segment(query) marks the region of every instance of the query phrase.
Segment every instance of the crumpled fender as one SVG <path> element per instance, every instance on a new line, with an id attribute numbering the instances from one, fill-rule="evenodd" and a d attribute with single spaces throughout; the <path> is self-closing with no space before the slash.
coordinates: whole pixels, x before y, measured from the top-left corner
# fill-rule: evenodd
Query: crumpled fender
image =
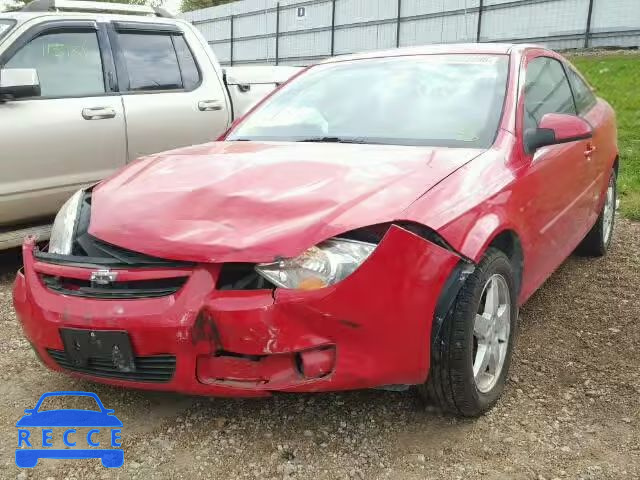
<path id="1" fill-rule="evenodd" d="M 506 230 L 511 230 L 520 235 L 527 231 L 526 218 L 514 208 L 523 201 L 512 201 L 512 195 L 523 195 L 527 193 L 513 190 L 518 169 L 527 165 L 516 163 L 507 163 L 512 156 L 504 152 L 514 147 L 515 138 L 510 132 L 501 131 L 495 145 L 481 156 L 463 166 L 417 200 L 403 212 L 406 219 L 420 223 L 431 228 L 441 235 L 456 252 L 476 263 L 480 261 L 487 247 L 497 235 Z M 525 254 L 530 245 L 522 244 Z"/>

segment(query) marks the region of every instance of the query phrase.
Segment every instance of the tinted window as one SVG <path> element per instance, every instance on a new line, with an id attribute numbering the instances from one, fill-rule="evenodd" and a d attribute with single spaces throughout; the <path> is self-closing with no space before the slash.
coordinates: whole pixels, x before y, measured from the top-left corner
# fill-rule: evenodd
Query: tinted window
<path id="1" fill-rule="evenodd" d="M 129 77 L 129 90 L 133 91 L 150 90 L 169 90 L 182 88 L 182 81 L 177 57 L 172 40 L 171 35 L 159 34 L 126 33 L 118 35 L 119 41 L 124 57 Z"/>
<path id="2" fill-rule="evenodd" d="M 105 93 L 105 89 L 101 57 L 96 32 L 85 32 L 51 33 L 42 35 L 32 40 L 18 51 L 6 64 L 4 68 L 33 68 L 37 71 L 41 87 L 41 95 L 51 97 L 82 96 L 96 95 Z"/>
<path id="3" fill-rule="evenodd" d="M 576 109 L 570 88 L 563 67 L 557 60 L 547 57 L 539 57 L 532 60 L 527 67 L 525 89 L 525 106 L 524 119 L 525 129 L 536 128 L 544 115 L 548 113 L 559 113 L 576 114 Z"/>
<path id="4" fill-rule="evenodd" d="M 590 88 L 572 68 L 567 68 L 569 80 L 573 91 L 578 113 L 585 113 L 596 104 L 596 99 Z"/>
<path id="5" fill-rule="evenodd" d="M 15 23 L 15 21 L 14 20 L 4 19 L 0 19 L 0 39 L 6 35 Z"/>
<path id="6" fill-rule="evenodd" d="M 200 76 L 194 57 L 183 36 L 173 36 L 174 43 L 182 76 L 183 83 L 185 90 L 193 90 L 200 82 Z"/>
<path id="7" fill-rule="evenodd" d="M 295 141 L 321 137 L 334 137 L 368 143 L 486 148 L 493 142 L 501 115 L 506 86 L 508 57 L 483 55 L 427 55 L 421 56 L 369 59 L 319 65 L 302 74 L 269 99 L 233 131 L 229 139 L 243 139 Z"/>

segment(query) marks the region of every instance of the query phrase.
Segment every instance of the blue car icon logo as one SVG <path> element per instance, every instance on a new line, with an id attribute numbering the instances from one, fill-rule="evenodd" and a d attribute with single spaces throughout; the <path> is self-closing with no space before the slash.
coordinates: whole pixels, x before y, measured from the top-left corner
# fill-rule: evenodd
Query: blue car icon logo
<path id="1" fill-rule="evenodd" d="M 18 429 L 18 447 L 15 453 L 15 464 L 21 468 L 34 468 L 40 458 L 59 459 L 76 459 L 99 458 L 104 466 L 110 468 L 117 468 L 123 466 L 124 454 L 121 445 L 121 428 L 123 424 L 114 414 L 114 410 L 105 408 L 96 393 L 77 391 L 62 391 L 43 394 L 33 409 L 25 409 L 25 415 L 16 422 Z M 44 400 L 50 397 L 66 397 L 92 397 L 97 404 L 100 410 L 62 409 L 39 411 Z M 67 448 L 53 448 L 54 429 L 61 438 Z M 107 430 L 110 448 L 105 448 L 104 441 L 105 430 Z M 90 428 L 85 435 L 75 430 Z M 41 434 L 33 428 L 42 428 Z"/>

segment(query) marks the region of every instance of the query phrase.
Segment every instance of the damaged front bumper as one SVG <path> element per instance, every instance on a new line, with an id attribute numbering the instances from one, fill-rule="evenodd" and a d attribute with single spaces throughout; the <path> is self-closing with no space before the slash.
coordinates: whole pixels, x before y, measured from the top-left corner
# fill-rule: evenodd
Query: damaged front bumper
<path id="1" fill-rule="evenodd" d="M 188 277 L 175 291 L 153 298 L 88 298 L 55 288 L 54 278 L 90 279 L 99 267 L 60 265 L 43 261 L 35 256 L 36 246 L 32 238 L 23 245 L 24 270 L 18 274 L 14 289 L 14 305 L 26 335 L 47 367 L 100 382 L 127 387 L 219 396 L 263 396 L 273 392 L 333 391 L 425 382 L 429 369 L 432 320 L 441 292 L 461 260 L 458 255 L 397 226 L 392 226 L 374 252 L 351 276 L 334 286 L 312 291 L 284 290 L 218 290 L 215 285 L 222 265 L 200 264 L 178 274 Z M 84 329 L 92 331 L 127 331 L 135 359 L 135 368 L 125 371 L 104 360 L 95 360 L 81 367 L 75 366 L 65 353 L 60 329 Z M 127 269 L 117 269 L 118 280 L 166 278 L 177 275 L 175 270 L 167 268 Z"/>

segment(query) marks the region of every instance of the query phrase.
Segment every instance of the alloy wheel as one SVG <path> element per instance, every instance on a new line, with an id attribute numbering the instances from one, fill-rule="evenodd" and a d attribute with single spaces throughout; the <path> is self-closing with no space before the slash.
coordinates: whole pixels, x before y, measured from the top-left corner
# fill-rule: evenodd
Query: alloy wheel
<path id="1" fill-rule="evenodd" d="M 486 393 L 492 390 L 500 377 L 507 355 L 511 324 L 511 301 L 509 289 L 505 278 L 499 274 L 494 274 L 485 283 L 478 311 L 475 317 L 474 326 L 473 374 L 477 389 L 482 393 Z"/>

